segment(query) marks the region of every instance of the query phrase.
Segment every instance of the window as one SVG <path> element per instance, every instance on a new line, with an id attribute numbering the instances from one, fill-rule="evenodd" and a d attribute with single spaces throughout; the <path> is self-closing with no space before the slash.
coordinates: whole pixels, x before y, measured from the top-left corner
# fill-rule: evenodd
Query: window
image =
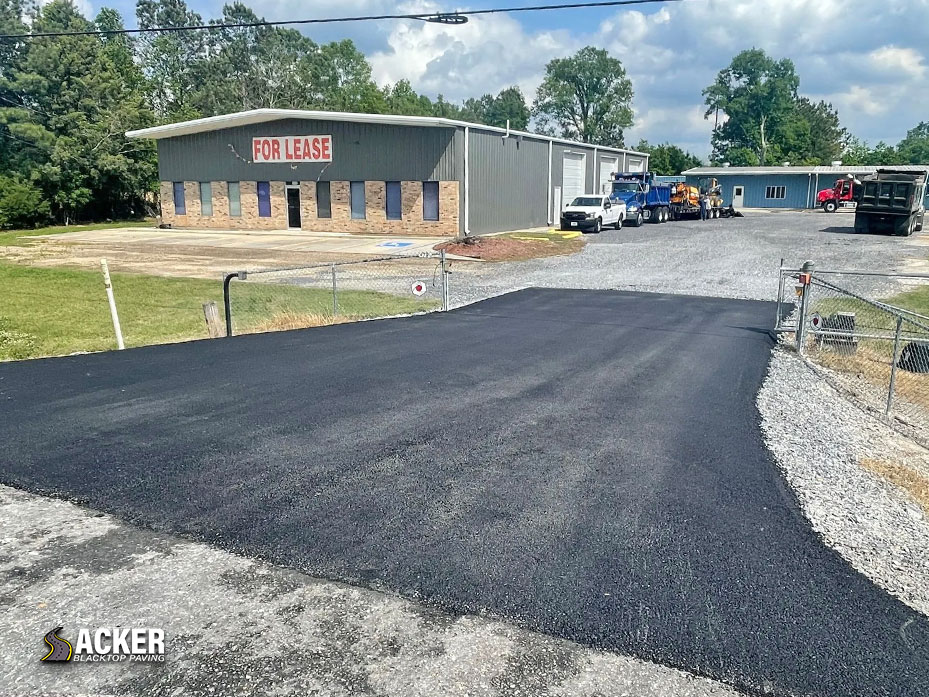
<path id="1" fill-rule="evenodd" d="M 228 190 L 229 212 L 230 216 L 235 217 L 241 216 L 241 204 L 240 183 L 236 181 L 237 182 L 228 182 Z"/>
<path id="2" fill-rule="evenodd" d="M 423 220 L 439 220 L 439 183 L 434 181 L 423 182 Z"/>
<path id="3" fill-rule="evenodd" d="M 388 181 L 386 184 L 386 216 L 388 220 L 402 220 L 401 191 L 401 185 L 399 181 Z"/>
<path id="4" fill-rule="evenodd" d="M 173 192 L 175 215 L 186 215 L 185 189 L 184 182 L 173 182 Z"/>
<path id="5" fill-rule="evenodd" d="M 351 219 L 365 219 L 365 183 L 362 181 L 352 181 L 350 184 L 350 197 Z"/>
<path id="6" fill-rule="evenodd" d="M 201 216 L 208 217 L 213 216 L 212 203 L 212 188 L 210 182 L 199 182 L 200 194 Z"/>
<path id="7" fill-rule="evenodd" d="M 767 186 L 766 188 L 765 199 L 786 199 L 786 186 Z"/>
<path id="8" fill-rule="evenodd" d="M 257 185 L 258 213 L 259 217 L 271 217 L 270 183 L 266 181 L 258 181 Z"/>
<path id="9" fill-rule="evenodd" d="M 318 181 L 316 185 L 317 218 L 331 218 L 330 182 L 326 181 Z"/>

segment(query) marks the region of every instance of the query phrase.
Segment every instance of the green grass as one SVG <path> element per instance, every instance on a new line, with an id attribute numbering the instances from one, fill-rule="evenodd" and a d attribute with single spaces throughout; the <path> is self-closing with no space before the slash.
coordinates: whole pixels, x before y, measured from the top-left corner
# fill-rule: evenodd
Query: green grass
<path id="1" fill-rule="evenodd" d="M 887 299 L 887 303 L 913 311 L 923 315 L 929 316 L 929 286 L 923 286 L 914 290 L 905 292 Z"/>
<path id="2" fill-rule="evenodd" d="M 34 267 L 0 263 L 0 359 L 15 359 L 113 349 L 116 345 L 101 273 L 94 271 Z M 201 304 L 215 300 L 222 315 L 222 289 L 220 281 L 127 274 L 113 274 L 113 284 L 126 346 L 137 346 L 208 337 Z M 235 331 L 242 333 L 272 326 L 276 316 L 326 316 L 332 313 L 332 300 L 329 290 L 307 289 L 294 286 L 233 281 L 233 299 Z M 346 290 L 339 293 L 339 312 L 358 318 L 407 313 L 436 308 L 434 301 L 375 292 Z"/>
<path id="3" fill-rule="evenodd" d="M 141 221 L 137 220 L 87 224 L 85 225 L 53 226 L 31 229 L 9 230 L 0 230 L 0 246 L 24 246 L 31 243 L 30 237 L 79 231 L 112 229 L 130 227 L 150 227 L 156 224 L 154 220 L 150 219 Z"/>

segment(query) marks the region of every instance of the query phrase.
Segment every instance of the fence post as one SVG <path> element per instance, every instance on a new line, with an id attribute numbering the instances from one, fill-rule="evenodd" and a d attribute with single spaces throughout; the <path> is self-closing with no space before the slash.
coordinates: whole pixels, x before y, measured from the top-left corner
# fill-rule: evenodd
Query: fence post
<path id="1" fill-rule="evenodd" d="M 800 355 L 805 354 L 805 342 L 807 329 L 806 324 L 810 291 L 812 282 L 812 276 L 815 265 L 813 261 L 805 261 L 802 266 L 799 278 L 799 283 L 802 288 L 802 292 L 796 337 L 797 337 L 797 350 Z"/>
<path id="2" fill-rule="evenodd" d="M 331 266 L 332 291 L 333 313 L 334 317 L 338 315 L 338 304 L 337 281 L 337 272 L 335 262 Z"/>
<path id="3" fill-rule="evenodd" d="M 240 271 L 231 273 L 225 275 L 223 283 L 224 306 L 225 312 L 226 334 L 227 338 L 233 336 L 230 289 L 230 284 L 233 278 L 237 278 L 244 281 L 247 277 L 247 271 Z"/>
<path id="4" fill-rule="evenodd" d="M 117 342 L 118 349 L 122 350 L 125 348 L 119 319 L 110 276 L 106 259 L 101 259 L 101 264 L 104 278 L 105 288 L 108 300 L 112 321 Z"/>
<path id="5" fill-rule="evenodd" d="M 449 309 L 449 296 L 448 273 L 446 266 L 446 253 L 443 248 L 440 252 L 440 258 L 441 270 L 443 299 L 442 306 L 442 311 L 446 313 Z"/>
<path id="6" fill-rule="evenodd" d="M 899 359 L 899 352 L 902 328 L 903 316 L 897 317 L 897 323 L 895 335 L 892 362 L 891 371 L 885 415 L 889 416 L 892 409 L 897 367 L 897 363 Z"/>
<path id="7" fill-rule="evenodd" d="M 782 305 L 782 299 L 784 288 L 785 275 L 783 270 L 784 264 L 784 258 L 781 258 L 779 269 L 778 290 L 777 299 L 775 331 L 780 328 Z"/>

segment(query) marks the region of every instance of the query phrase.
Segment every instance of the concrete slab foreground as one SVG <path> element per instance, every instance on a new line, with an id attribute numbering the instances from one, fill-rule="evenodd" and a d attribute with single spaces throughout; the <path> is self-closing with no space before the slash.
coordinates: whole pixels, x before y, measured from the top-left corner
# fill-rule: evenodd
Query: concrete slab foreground
<path id="1" fill-rule="evenodd" d="M 385 235 L 358 235 L 343 233 L 319 233 L 299 231 L 255 231 L 193 230 L 146 228 L 133 227 L 102 230 L 77 231 L 40 237 L 60 242 L 115 244 L 128 244 L 262 250 L 277 250 L 295 252 L 313 252 L 378 256 L 402 254 L 413 255 L 432 251 L 434 246 L 449 239 L 445 237 L 397 237 Z"/>

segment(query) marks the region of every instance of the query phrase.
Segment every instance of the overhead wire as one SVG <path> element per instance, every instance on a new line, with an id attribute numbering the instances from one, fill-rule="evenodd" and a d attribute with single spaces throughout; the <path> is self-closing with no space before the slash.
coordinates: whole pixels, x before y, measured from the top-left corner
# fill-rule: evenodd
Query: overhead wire
<path id="1" fill-rule="evenodd" d="M 372 15 L 247 22 L 216 22 L 207 24 L 106 30 L 100 29 L 72 31 L 44 32 L 13 34 L 0 34 L 0 40 L 30 40 L 40 38 L 56 38 L 76 36 L 104 36 L 155 33 L 177 33 L 191 31 L 203 31 L 320 24 L 394 20 L 415 20 L 443 24 L 454 25 L 466 23 L 468 17 L 485 15 L 575 9 L 613 7 L 682 2 L 684 0 L 594 0 L 594 1 L 525 6 L 500 7 L 446 12 Z"/>

